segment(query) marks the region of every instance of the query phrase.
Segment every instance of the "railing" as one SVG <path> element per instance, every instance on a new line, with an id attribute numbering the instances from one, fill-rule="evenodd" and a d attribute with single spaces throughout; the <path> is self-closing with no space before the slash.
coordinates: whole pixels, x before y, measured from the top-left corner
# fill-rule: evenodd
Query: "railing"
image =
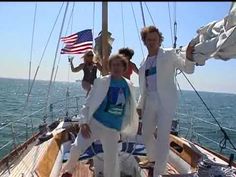
<path id="1" fill-rule="evenodd" d="M 33 112 L 30 114 L 16 120 L 9 122 L 4 125 L 3 124 L 0 128 L 0 133 L 5 139 L 5 141 L 2 139 L 0 143 L 0 159 L 5 155 L 15 148 L 20 144 L 24 142 L 31 136 L 38 132 L 38 127 L 42 121 L 42 120 L 45 115 L 43 115 L 44 113 L 45 107 L 43 107 L 38 110 Z M 49 113 L 46 118 L 47 122 L 47 123 L 51 123 L 57 119 L 61 119 L 68 116 L 68 117 L 72 117 L 78 114 L 82 102 L 80 101 L 84 96 L 79 95 L 77 96 L 70 97 L 53 102 L 47 107 Z M 69 102 L 68 106 L 66 106 L 66 102 Z"/>
<path id="2" fill-rule="evenodd" d="M 0 159 L 4 155 L 8 153 L 13 149 L 19 144 L 20 144 L 26 140 L 32 135 L 37 132 L 37 126 L 42 122 L 40 122 L 43 118 L 43 112 L 46 108 L 42 108 L 33 112 L 29 115 L 23 117 L 17 120 L 8 123 L 0 128 L 0 134 L 3 134 L 8 137 L 5 142 L 0 145 Z M 77 95 L 79 96 L 70 97 L 56 101 L 51 103 L 47 108 L 49 110 L 49 114 L 47 118 L 47 123 L 52 122 L 56 120 L 56 118 L 72 117 L 79 113 L 80 107 L 82 103 L 80 100 L 85 96 Z M 216 150 L 218 149 L 219 143 L 211 138 L 212 137 L 207 137 L 204 133 L 198 132 L 196 130 L 197 125 L 193 125 L 189 127 L 184 127 L 180 125 L 180 135 L 192 141 L 196 141 L 204 146 L 209 145 L 205 142 L 208 142 L 212 144 L 209 148 Z M 196 119 L 199 123 L 203 123 L 217 128 L 212 131 L 217 131 L 220 129 L 217 129 L 218 125 L 201 118 L 197 117 L 193 115 L 187 115 L 191 117 L 191 122 Z M 226 153 L 222 152 L 226 155 L 232 153 L 236 153 L 236 150 L 226 146 L 227 151 Z M 222 127 L 226 130 L 236 135 L 236 130 L 226 127 Z M 199 142 L 200 138 L 206 141 L 203 143 Z M 69 103 L 67 108 L 66 105 L 66 101 Z M 39 122 L 36 127 L 35 122 Z M 217 145 L 217 149 L 212 145 Z M 219 136 L 221 137 L 224 135 L 220 134 Z M 39 118 L 34 118 L 32 117 L 41 117 Z M 180 119 L 179 118 L 181 124 L 181 117 Z M 9 137 L 11 139 L 9 142 Z M 20 130 L 16 130 L 20 128 Z"/>
<path id="3" fill-rule="evenodd" d="M 194 125 L 188 127 L 184 127 L 180 125 L 179 126 L 179 132 L 181 136 L 193 142 L 196 142 L 200 144 L 205 147 L 207 147 L 211 149 L 219 152 L 227 156 L 228 156 L 233 153 L 234 154 L 236 154 L 236 150 L 230 147 L 229 143 L 228 146 L 225 147 L 226 150 L 221 152 L 220 145 L 220 143 L 215 140 L 212 139 L 212 137 L 209 137 L 202 132 L 197 132 L 196 128 L 201 129 L 201 126 L 197 127 L 197 124 Z M 212 126 L 216 128 L 211 130 L 212 132 L 216 132 L 219 131 L 219 128 L 217 124 L 213 123 L 198 117 L 191 115 L 187 115 L 190 116 L 191 116 L 191 122 L 192 124 L 193 120 L 197 120 L 198 122 L 198 124 L 203 123 L 205 124 L 205 128 L 206 127 Z M 236 136 L 236 130 L 226 127 L 222 126 L 222 128 L 226 130 L 232 135 Z M 220 133 L 217 138 L 223 138 L 223 134 Z M 211 131 L 206 131 L 207 134 L 211 133 L 209 132 Z M 201 138 L 202 142 L 200 140 Z M 236 143 L 236 141 L 233 142 Z"/>

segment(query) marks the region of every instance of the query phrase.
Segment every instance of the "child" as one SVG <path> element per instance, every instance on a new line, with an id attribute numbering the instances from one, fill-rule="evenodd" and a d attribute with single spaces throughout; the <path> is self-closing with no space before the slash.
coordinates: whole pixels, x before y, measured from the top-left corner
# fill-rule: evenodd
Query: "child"
<path id="1" fill-rule="evenodd" d="M 119 161 L 118 156 L 119 151 L 118 146 L 118 142 L 120 138 L 120 132 L 122 137 L 133 136 L 137 135 L 138 125 L 138 116 L 136 110 L 136 102 L 134 89 L 129 80 L 125 79 L 123 75 L 127 69 L 128 65 L 127 59 L 122 55 L 117 54 L 110 57 L 109 62 L 110 74 L 106 76 L 96 79 L 84 106 L 81 111 L 81 129 L 76 139 L 71 148 L 70 156 L 63 170 L 64 173 L 62 177 L 65 177 L 71 175 L 81 153 L 82 153 L 90 146 L 92 142 L 98 139 L 101 141 L 104 153 L 104 177 L 120 177 Z"/>

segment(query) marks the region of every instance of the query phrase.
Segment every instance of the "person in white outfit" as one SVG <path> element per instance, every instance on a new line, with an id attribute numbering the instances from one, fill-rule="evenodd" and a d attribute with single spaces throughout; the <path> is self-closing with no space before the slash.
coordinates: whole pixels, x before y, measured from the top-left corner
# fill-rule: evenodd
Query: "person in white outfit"
<path id="1" fill-rule="evenodd" d="M 120 140 L 120 135 L 123 137 L 131 137 L 137 135 L 138 125 L 138 115 L 136 111 L 136 104 L 134 88 L 130 81 L 126 79 L 122 76 L 127 69 L 128 65 L 126 58 L 122 55 L 117 54 L 110 57 L 109 64 L 111 74 L 106 76 L 102 77 L 96 79 L 84 106 L 83 107 L 80 114 L 81 118 L 81 129 L 76 139 L 71 148 L 70 156 L 62 171 L 63 173 L 63 177 L 71 176 L 81 153 L 83 153 L 96 139 L 101 141 L 104 153 L 104 177 L 120 177 L 120 172 L 118 155 L 119 151 L 118 141 Z"/>
<path id="2" fill-rule="evenodd" d="M 189 45 L 186 53 L 186 57 L 180 56 L 176 53 L 174 49 L 165 49 L 160 47 L 163 40 L 162 33 L 154 26 L 150 26 L 148 27 L 144 27 L 141 32 L 142 39 L 148 51 L 148 55 L 142 64 L 139 70 L 140 98 L 139 96 L 137 111 L 142 118 L 143 138 L 147 151 L 149 162 L 155 162 L 154 171 L 154 176 L 156 177 L 159 175 L 164 174 L 166 166 L 169 149 L 169 132 L 170 134 L 172 120 L 174 116 L 177 104 L 177 90 L 175 82 L 175 77 L 176 67 L 189 74 L 194 73 L 195 63 L 192 59 L 192 54 L 194 47 Z M 157 139 L 154 135 L 157 127 Z"/>

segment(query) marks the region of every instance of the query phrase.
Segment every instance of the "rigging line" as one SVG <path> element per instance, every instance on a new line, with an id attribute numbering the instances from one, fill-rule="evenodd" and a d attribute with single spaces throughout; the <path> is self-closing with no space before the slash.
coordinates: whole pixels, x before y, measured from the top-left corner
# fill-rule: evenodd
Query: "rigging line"
<path id="1" fill-rule="evenodd" d="M 93 27 L 92 31 L 93 35 L 93 48 L 94 46 L 94 38 L 95 34 L 94 36 L 95 23 L 95 6 L 96 8 L 95 4 L 96 5 L 94 1 L 93 4 Z"/>
<path id="2" fill-rule="evenodd" d="M 176 2 L 174 2 L 174 18 L 173 16 L 174 20 L 174 41 L 173 48 L 176 48 L 177 44 L 177 26 L 176 13 Z"/>
<path id="3" fill-rule="evenodd" d="M 141 14 L 142 14 L 143 26 L 146 27 L 146 24 L 144 14 L 142 3 L 143 2 L 140 2 Z"/>
<path id="4" fill-rule="evenodd" d="M 71 15 L 71 33 L 72 35 L 73 28 L 73 24 L 74 14 L 75 2 L 73 2 L 72 10 Z"/>
<path id="5" fill-rule="evenodd" d="M 135 22 L 136 28 L 138 35 L 138 37 L 140 45 L 141 50 L 143 57 L 144 58 L 145 58 L 142 44 L 140 37 L 140 35 L 137 22 L 134 10 L 132 2 L 131 1 L 131 6 L 133 15 Z"/>
<path id="6" fill-rule="evenodd" d="M 73 27 L 74 13 L 75 3 L 75 2 L 73 2 L 73 6 L 71 14 L 71 33 L 72 35 Z M 68 71 L 67 78 L 68 84 L 67 88 L 69 89 L 70 75 L 70 65 L 68 65 L 69 67 L 68 66 Z"/>
<path id="7" fill-rule="evenodd" d="M 46 123 L 47 111 L 47 107 L 49 103 L 49 97 L 52 83 L 53 73 L 54 75 L 55 65 L 56 61 L 59 47 L 61 37 L 64 25 L 67 12 L 68 8 L 69 2 L 67 2 L 63 18 L 61 27 L 57 43 L 55 54 L 53 64 L 52 70 L 51 74 L 50 81 L 47 94 L 46 101 L 45 112 L 44 121 L 43 119 L 44 123 Z"/>
<path id="8" fill-rule="evenodd" d="M 30 88 L 28 93 L 27 96 L 23 109 L 21 116 L 22 118 L 24 114 L 24 112 L 28 103 L 30 94 L 31 94 L 32 90 L 33 87 L 38 73 L 40 66 L 45 54 L 47 48 L 53 32 L 56 25 L 61 12 L 62 8 L 64 4 L 64 2 L 63 2 L 59 10 L 58 14 L 54 23 L 51 31 L 45 46 L 41 57 L 38 65 L 35 72 Z"/>
<path id="9" fill-rule="evenodd" d="M 215 144 L 219 145 L 219 143 L 218 142 L 211 139 L 207 137 L 200 133 L 194 132 L 195 135 L 196 133 L 196 135 L 201 137 Z M 233 152 L 236 152 L 234 149 L 228 147 L 225 149 L 227 149 Z M 180 129 L 187 131 L 188 131 L 188 128 L 184 127 L 180 127 Z"/>
<path id="10" fill-rule="evenodd" d="M 173 39 L 173 35 L 172 26 L 171 28 L 172 24 L 172 23 L 170 11 L 170 6 L 168 1 L 168 8 L 169 18 L 170 26 L 171 36 L 172 46 L 174 44 Z"/>
<path id="11" fill-rule="evenodd" d="M 72 30 L 73 26 L 72 28 L 73 24 L 73 16 L 74 12 L 75 2 L 73 2 L 73 4 L 70 16 L 68 22 L 65 34 L 65 37 L 68 33 L 70 24 L 71 24 L 71 32 L 72 34 Z M 61 59 L 61 55 L 60 53 L 57 65 L 56 70 L 54 77 L 53 84 L 54 84 L 56 79 L 59 67 L 59 66 Z M 63 45 L 64 44 L 61 44 L 61 49 Z"/>
<path id="12" fill-rule="evenodd" d="M 193 85 L 184 73 L 180 70 L 183 75 L 194 90 L 195 92 L 198 96 L 204 105 L 215 121 L 219 127 L 222 132 L 224 136 L 225 137 L 221 140 L 220 145 L 220 146 L 223 150 L 226 146 L 226 141 L 228 140 L 231 145 L 233 148 L 234 149 L 236 150 L 236 148 L 232 142 L 228 135 L 224 129 L 220 124 L 211 111 L 203 99 Z"/>
<path id="13" fill-rule="evenodd" d="M 34 16 L 33 23 L 33 27 L 31 41 L 31 47 L 30 54 L 29 69 L 29 73 L 28 88 L 28 93 L 30 89 L 31 70 L 32 60 L 33 48 L 34 40 L 35 28 L 36 20 L 37 6 L 37 1 L 35 4 Z"/>
<path id="14" fill-rule="evenodd" d="M 149 9 L 148 5 L 147 5 L 145 1 L 144 3 L 149 15 L 154 26 L 156 26 L 153 18 Z"/>
<path id="15" fill-rule="evenodd" d="M 122 25 L 123 39 L 123 45 L 125 48 L 125 37 L 124 24 L 124 17 L 123 6 L 123 2 L 121 2 L 121 7 L 122 21 Z"/>

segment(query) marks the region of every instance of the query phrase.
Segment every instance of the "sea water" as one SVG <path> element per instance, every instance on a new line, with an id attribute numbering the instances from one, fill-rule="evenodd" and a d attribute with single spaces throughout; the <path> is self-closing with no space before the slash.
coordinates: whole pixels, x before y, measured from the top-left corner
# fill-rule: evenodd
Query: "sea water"
<path id="1" fill-rule="evenodd" d="M 38 125 L 43 122 L 44 119 L 49 123 L 59 118 L 65 117 L 67 111 L 64 107 L 68 107 L 69 116 L 77 114 L 82 105 L 85 101 L 86 92 L 82 88 L 80 82 L 69 83 L 65 82 L 56 82 L 52 84 L 51 91 L 49 92 L 48 105 L 47 101 L 48 89 L 49 81 L 36 81 L 33 88 L 27 104 L 25 104 L 29 87 L 28 86 L 28 80 L 18 79 L 12 79 L 0 78 L 0 147 L 6 144 L 8 144 L 2 149 L 0 148 L 0 159 L 16 145 L 23 142 L 32 135 L 32 133 L 37 131 Z M 179 93 L 179 102 L 176 114 L 175 119 L 179 120 L 179 131 L 180 135 L 186 138 L 199 143 L 206 147 L 210 148 L 217 151 L 221 151 L 218 144 L 224 136 L 220 129 L 195 92 L 191 91 L 183 91 Z M 219 122 L 221 126 L 225 127 L 226 132 L 232 141 L 232 143 L 236 146 L 236 94 L 199 92 L 202 97 L 216 118 Z M 223 149 L 222 153 L 227 156 L 231 153 L 236 153 L 227 149 Z M 75 98 L 66 101 L 66 96 L 68 93 L 70 97 L 76 96 L 76 100 Z M 33 113 L 41 108 L 41 110 L 28 117 L 27 116 Z M 233 149 L 229 143 L 227 141 L 227 147 Z M 50 110 L 50 103 L 54 103 Z M 137 98 L 139 92 L 137 87 Z M 44 109 L 47 104 L 48 108 Z"/>

